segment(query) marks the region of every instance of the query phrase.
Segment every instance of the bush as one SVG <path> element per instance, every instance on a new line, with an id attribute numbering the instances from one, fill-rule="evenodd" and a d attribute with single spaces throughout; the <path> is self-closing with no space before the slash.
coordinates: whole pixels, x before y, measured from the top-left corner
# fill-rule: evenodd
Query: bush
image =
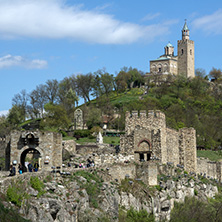
<path id="1" fill-rule="evenodd" d="M 213 210 L 207 202 L 204 202 L 200 201 L 193 197 L 194 198 L 187 198 L 186 196 L 184 203 L 175 203 L 175 205 L 172 211 L 171 212 L 171 217 L 170 222 L 200 222 L 205 221 L 203 222 L 222 221 L 220 220 L 216 220 L 213 218 L 217 215 L 214 215 L 214 211 Z"/>
<path id="2" fill-rule="evenodd" d="M 77 138 L 81 138 L 90 136 L 91 135 L 90 130 L 76 130 L 75 129 L 74 134 L 73 136 Z"/>
<path id="3" fill-rule="evenodd" d="M 198 192 L 195 188 L 194 190 L 194 195 L 197 196 L 198 194 Z"/>
<path id="4" fill-rule="evenodd" d="M 67 132 L 66 132 L 62 130 L 60 132 L 62 135 L 62 137 L 67 137 Z"/>
<path id="5" fill-rule="evenodd" d="M 126 221 L 129 222 L 155 222 L 155 218 L 152 214 L 148 214 L 148 213 L 146 210 L 142 210 L 138 211 L 134 210 L 131 206 L 131 209 L 127 211 Z"/>
<path id="6" fill-rule="evenodd" d="M 84 171 L 78 171 L 73 174 L 74 178 L 78 181 L 81 187 L 81 188 L 86 189 L 87 193 L 89 196 L 89 202 L 90 206 L 95 207 L 93 208 L 98 208 L 99 206 L 98 201 L 98 197 L 100 193 L 100 189 L 102 185 L 103 180 L 98 176 L 96 172 L 91 173 Z M 80 176 L 84 177 L 87 181 L 87 182 L 83 184 L 78 178 Z"/>
<path id="7" fill-rule="evenodd" d="M 36 175 L 36 177 L 31 176 L 30 181 L 31 187 L 36 190 L 38 191 L 38 193 L 37 197 L 39 197 L 45 193 L 44 189 L 44 185 L 42 181 L 40 180 L 39 179 Z"/>
<path id="8" fill-rule="evenodd" d="M 24 186 L 21 182 L 21 181 L 14 184 L 14 183 L 8 187 L 7 192 L 7 196 L 8 200 L 15 204 L 16 205 L 20 207 L 21 207 L 22 202 L 23 200 L 28 198 L 30 196 L 25 192 L 25 188 Z"/>

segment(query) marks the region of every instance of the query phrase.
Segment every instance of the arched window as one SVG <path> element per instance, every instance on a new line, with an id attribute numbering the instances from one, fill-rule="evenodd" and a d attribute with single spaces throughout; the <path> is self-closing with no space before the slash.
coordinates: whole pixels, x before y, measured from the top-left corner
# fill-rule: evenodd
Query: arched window
<path id="1" fill-rule="evenodd" d="M 158 64 L 158 71 L 159 73 L 162 72 L 162 65 L 160 64 Z"/>
<path id="2" fill-rule="evenodd" d="M 152 65 L 152 71 L 155 72 L 156 70 L 156 65 Z"/>

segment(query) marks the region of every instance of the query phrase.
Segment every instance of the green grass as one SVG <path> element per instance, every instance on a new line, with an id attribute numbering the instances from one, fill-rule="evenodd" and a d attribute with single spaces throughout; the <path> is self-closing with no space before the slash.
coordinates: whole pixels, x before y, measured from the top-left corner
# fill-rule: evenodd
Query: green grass
<path id="1" fill-rule="evenodd" d="M 220 151 L 203 150 L 202 150 L 197 150 L 197 155 L 198 157 L 202 157 L 207 158 L 212 161 L 217 161 L 222 160 L 222 152 Z"/>
<path id="2" fill-rule="evenodd" d="M 61 138 L 64 140 L 76 140 L 76 138 L 70 136 L 66 136 L 66 137 Z"/>
<path id="3" fill-rule="evenodd" d="M 74 140 L 77 142 L 76 143 L 83 145 L 86 143 L 94 143 L 96 142 L 96 138 L 90 139 L 88 137 L 80 138 L 79 140 L 75 140 L 75 139 L 74 137 L 63 137 L 63 140 Z M 119 145 L 120 143 L 120 138 L 118 137 L 109 137 L 105 136 L 103 137 L 103 141 L 106 145 L 107 144 Z"/>
<path id="4" fill-rule="evenodd" d="M 76 139 L 76 143 L 78 143 L 82 145 L 86 143 L 95 143 L 96 142 L 96 138 L 90 139 L 87 137 L 83 137 L 85 138 L 81 138 L 77 140 Z"/>
<path id="5" fill-rule="evenodd" d="M 107 144 L 119 145 L 120 143 L 120 137 L 105 137 L 107 136 L 103 137 L 103 142 Z"/>
<path id="6" fill-rule="evenodd" d="M 138 101 L 139 97 L 139 96 L 143 95 L 144 91 L 142 88 L 134 88 L 130 90 L 128 90 L 122 93 L 112 92 L 110 93 L 109 98 L 110 101 L 112 105 L 119 104 L 123 104 L 121 105 L 128 104 L 134 101 L 134 102 Z M 95 99 L 93 100 L 91 100 L 91 104 L 96 104 L 97 100 Z M 106 98 L 105 94 L 104 96 L 100 97 L 100 99 L 106 99 Z"/>

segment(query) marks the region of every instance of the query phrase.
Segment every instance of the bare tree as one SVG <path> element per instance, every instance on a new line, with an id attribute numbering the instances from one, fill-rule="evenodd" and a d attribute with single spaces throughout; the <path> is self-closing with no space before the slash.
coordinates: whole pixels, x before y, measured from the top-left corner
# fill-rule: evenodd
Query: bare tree
<path id="1" fill-rule="evenodd" d="M 58 101 L 58 94 L 59 84 L 57 80 L 55 79 L 51 80 L 47 80 L 46 85 L 46 95 L 50 103 L 51 102 L 52 104 L 56 103 L 57 99 Z"/>

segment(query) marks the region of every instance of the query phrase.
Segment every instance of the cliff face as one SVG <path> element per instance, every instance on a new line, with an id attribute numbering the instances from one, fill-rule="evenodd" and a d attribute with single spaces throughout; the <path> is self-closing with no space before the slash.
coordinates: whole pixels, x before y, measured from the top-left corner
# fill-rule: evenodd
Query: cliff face
<path id="1" fill-rule="evenodd" d="M 69 175 L 58 176 L 53 173 L 28 173 L 10 178 L 1 178 L 1 192 L 7 193 L 9 187 L 15 187 L 21 185 L 17 192 L 23 192 L 21 198 L 21 205 L 15 202 L 18 206 L 13 205 L 19 212 L 22 216 L 33 221 L 52 221 L 63 222 L 67 221 L 71 222 L 100 221 L 118 221 L 119 213 L 119 208 L 124 209 L 125 212 L 132 207 L 137 210 L 145 209 L 149 213 L 154 214 L 156 221 L 163 220 L 169 220 L 171 211 L 174 206 L 174 201 L 183 202 L 186 196 L 192 197 L 193 196 L 204 201 L 208 197 L 212 197 L 218 192 L 217 187 L 210 183 L 206 184 L 202 182 L 202 178 L 193 177 L 186 175 L 181 178 L 163 177 L 159 179 L 159 185 L 155 187 L 148 187 L 140 181 L 127 179 L 120 182 L 116 181 L 109 181 L 109 177 L 108 173 L 101 169 L 93 169 L 88 170 L 80 170 L 73 172 Z M 42 183 L 39 181 L 43 181 L 40 189 L 37 185 Z M 33 181 L 37 176 L 40 178 Z"/>

